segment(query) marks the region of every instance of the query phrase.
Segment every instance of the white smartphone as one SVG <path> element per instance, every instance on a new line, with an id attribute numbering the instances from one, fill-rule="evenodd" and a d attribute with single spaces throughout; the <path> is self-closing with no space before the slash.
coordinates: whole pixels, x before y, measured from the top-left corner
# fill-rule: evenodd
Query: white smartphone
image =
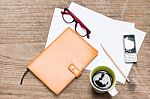
<path id="1" fill-rule="evenodd" d="M 125 35 L 123 36 L 124 48 L 124 54 L 125 52 L 124 57 L 126 63 L 136 63 L 137 62 L 137 58 L 136 47 L 135 36 L 133 35 Z"/>

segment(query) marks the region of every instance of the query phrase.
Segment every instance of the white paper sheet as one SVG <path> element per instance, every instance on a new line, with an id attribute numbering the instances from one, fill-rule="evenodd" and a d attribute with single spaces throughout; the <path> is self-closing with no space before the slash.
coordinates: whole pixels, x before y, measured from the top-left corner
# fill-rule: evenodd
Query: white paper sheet
<path id="1" fill-rule="evenodd" d="M 124 78 L 119 71 L 110 60 L 104 52 L 100 46 L 100 42 L 110 54 L 114 60 L 118 63 L 120 67 L 124 72 L 126 75 L 127 77 L 132 66 L 132 64 L 127 64 L 124 62 L 123 43 L 122 39 L 124 34 L 134 34 L 135 36 L 137 47 L 137 49 L 138 51 L 144 39 L 145 33 L 141 31 L 134 28 L 134 23 L 124 22 L 112 19 L 100 14 L 81 6 L 75 3 L 71 3 L 70 7 L 69 8 L 87 27 L 91 30 L 90 39 L 83 38 L 99 51 L 99 55 L 88 65 L 86 69 L 89 70 L 90 70 L 96 66 L 103 65 L 104 65 L 108 66 L 114 70 L 118 81 L 122 83 L 126 82 Z M 70 28 L 74 29 L 74 24 L 67 24 L 63 21 L 62 16 L 60 12 L 63 9 L 56 8 L 54 12 L 54 13 L 50 29 L 49 34 L 47 40 L 46 47 L 54 41 L 67 27 L 72 27 Z"/>

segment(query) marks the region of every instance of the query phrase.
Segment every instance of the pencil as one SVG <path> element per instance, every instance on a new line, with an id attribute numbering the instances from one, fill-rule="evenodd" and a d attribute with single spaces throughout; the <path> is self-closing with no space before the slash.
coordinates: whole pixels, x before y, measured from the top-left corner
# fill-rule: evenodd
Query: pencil
<path id="1" fill-rule="evenodd" d="M 100 44 L 102 48 L 109 58 L 112 62 L 117 68 L 126 80 L 129 84 L 130 81 L 126 76 L 119 66 L 113 59 L 110 55 L 104 48 L 102 45 L 103 44 Z"/>

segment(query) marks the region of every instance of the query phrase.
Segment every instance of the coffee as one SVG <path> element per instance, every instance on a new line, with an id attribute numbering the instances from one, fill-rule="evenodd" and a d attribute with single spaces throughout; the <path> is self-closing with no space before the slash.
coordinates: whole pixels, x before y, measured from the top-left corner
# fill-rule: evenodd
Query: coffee
<path id="1" fill-rule="evenodd" d="M 90 83 L 93 88 L 95 92 L 100 93 L 108 92 L 111 96 L 115 96 L 118 92 L 115 87 L 116 83 L 116 78 L 115 74 L 112 69 L 107 66 L 98 66 L 96 67 L 91 70 L 89 78 L 90 78 Z"/>
<path id="2" fill-rule="evenodd" d="M 102 70 L 97 72 L 92 76 L 92 81 L 95 87 L 96 87 L 102 90 L 106 90 L 110 88 L 112 85 L 113 80 L 112 77 L 108 72 Z"/>

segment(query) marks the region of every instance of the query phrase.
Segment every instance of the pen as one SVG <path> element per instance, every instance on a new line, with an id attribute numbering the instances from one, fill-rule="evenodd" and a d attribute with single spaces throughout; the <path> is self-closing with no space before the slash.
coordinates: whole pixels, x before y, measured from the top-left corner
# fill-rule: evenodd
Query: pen
<path id="1" fill-rule="evenodd" d="M 112 62 L 117 68 L 126 80 L 129 84 L 130 81 L 126 76 L 119 66 L 112 58 L 108 52 L 106 51 L 102 45 L 103 44 L 100 44 L 102 48 L 109 58 Z"/>

